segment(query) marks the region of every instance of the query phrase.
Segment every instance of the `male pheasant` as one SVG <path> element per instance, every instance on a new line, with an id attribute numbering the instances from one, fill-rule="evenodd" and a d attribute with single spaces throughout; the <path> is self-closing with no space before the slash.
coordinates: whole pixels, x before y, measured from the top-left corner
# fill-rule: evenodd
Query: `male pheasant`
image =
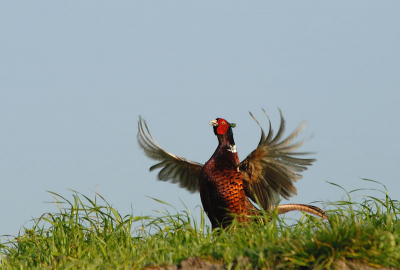
<path id="1" fill-rule="evenodd" d="M 280 195 L 286 199 L 296 194 L 296 189 L 292 183 L 303 177 L 299 173 L 308 168 L 316 159 L 306 159 L 297 157 L 310 153 L 298 152 L 292 152 L 303 144 L 306 139 L 296 143 L 292 143 L 293 139 L 305 128 L 305 121 L 291 134 L 285 139 L 281 141 L 286 123 L 280 110 L 281 124 L 276 136 L 274 138 L 270 120 L 269 124 L 269 131 L 267 137 L 255 117 L 250 112 L 251 116 L 261 128 L 261 139 L 256 149 L 240 163 L 233 135 L 232 129 L 236 125 L 220 118 L 210 121 L 219 143 L 217 148 L 211 158 L 204 165 L 174 155 L 162 149 L 154 139 L 149 130 L 145 121 L 139 116 L 138 129 L 138 142 L 148 156 L 160 162 L 150 167 L 150 171 L 158 168 L 162 168 L 158 175 L 159 180 L 179 183 L 181 187 L 193 192 L 199 191 L 203 207 L 211 222 L 213 228 L 228 226 L 234 218 L 243 223 L 249 220 L 248 215 L 256 215 L 260 212 L 249 199 L 259 204 L 263 209 L 270 211 L 274 209 Z M 318 207 L 300 204 L 276 205 L 278 214 L 294 210 L 299 210 L 311 213 L 323 218 L 327 219 L 327 215 Z"/>

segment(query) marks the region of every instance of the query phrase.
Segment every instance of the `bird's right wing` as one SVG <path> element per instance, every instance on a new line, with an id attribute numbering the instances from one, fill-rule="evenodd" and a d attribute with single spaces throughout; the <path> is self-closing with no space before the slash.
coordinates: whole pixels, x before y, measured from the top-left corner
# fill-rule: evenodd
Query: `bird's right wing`
<path id="1" fill-rule="evenodd" d="M 203 165 L 172 154 L 162 149 L 154 139 L 147 126 L 146 121 L 139 116 L 138 127 L 138 133 L 137 137 L 139 145 L 141 146 L 147 156 L 160 162 L 150 167 L 150 171 L 155 169 L 162 168 L 158 175 L 158 179 L 162 181 L 170 181 L 173 183 L 179 183 L 181 187 L 186 189 L 193 193 L 199 191 L 199 175 Z"/>

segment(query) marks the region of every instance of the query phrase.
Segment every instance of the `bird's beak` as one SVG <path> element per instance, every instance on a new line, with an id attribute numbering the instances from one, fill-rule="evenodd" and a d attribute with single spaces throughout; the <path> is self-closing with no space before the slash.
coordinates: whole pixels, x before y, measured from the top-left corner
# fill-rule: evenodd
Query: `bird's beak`
<path id="1" fill-rule="evenodd" d="M 230 125 L 232 128 L 236 127 L 236 124 L 234 123 L 230 123 Z"/>
<path id="2" fill-rule="evenodd" d="M 209 121 L 210 123 L 210 125 L 214 126 L 218 126 L 218 124 L 217 120 L 213 120 Z"/>

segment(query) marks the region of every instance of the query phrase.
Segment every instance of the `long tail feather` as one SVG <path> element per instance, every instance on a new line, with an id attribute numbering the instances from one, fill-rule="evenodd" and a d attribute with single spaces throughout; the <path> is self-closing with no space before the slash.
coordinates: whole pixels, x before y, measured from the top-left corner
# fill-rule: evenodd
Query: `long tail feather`
<path id="1" fill-rule="evenodd" d="M 292 211 L 299 210 L 299 211 L 303 211 L 308 213 L 313 214 L 322 218 L 328 220 L 328 217 L 326 213 L 321 209 L 315 206 L 310 205 L 296 204 L 283 204 L 285 205 L 281 205 L 277 206 L 278 210 L 278 215 Z"/>

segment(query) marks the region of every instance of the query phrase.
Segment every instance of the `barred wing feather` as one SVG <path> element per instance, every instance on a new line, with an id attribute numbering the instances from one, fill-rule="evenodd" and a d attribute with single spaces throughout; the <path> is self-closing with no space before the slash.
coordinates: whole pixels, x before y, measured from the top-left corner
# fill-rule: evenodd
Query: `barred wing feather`
<path id="1" fill-rule="evenodd" d="M 256 202 L 259 202 L 264 209 L 271 209 L 279 198 L 278 194 L 287 199 L 297 193 L 296 187 L 292 184 L 303 177 L 299 174 L 309 167 L 316 159 L 304 158 L 299 157 L 312 153 L 300 152 L 295 152 L 307 139 L 294 143 L 293 142 L 297 135 L 303 131 L 306 125 L 304 121 L 286 138 L 282 140 L 283 135 L 285 128 L 285 121 L 280 110 L 281 124 L 275 138 L 272 131 L 271 124 L 269 120 L 269 131 L 267 137 L 259 123 L 250 112 L 251 116 L 261 128 L 261 138 L 257 148 L 240 163 L 239 169 L 244 178 L 244 188 L 247 196 Z"/>
<path id="2" fill-rule="evenodd" d="M 170 181 L 173 183 L 179 183 L 180 187 L 184 188 L 193 193 L 199 191 L 199 185 L 198 180 L 200 171 L 204 164 L 202 164 L 188 160 L 172 154 L 166 151 L 160 147 L 151 134 L 147 126 L 146 121 L 139 116 L 138 127 L 139 131 L 137 137 L 139 144 L 147 156 L 160 162 L 150 167 L 150 171 L 161 168 L 160 172 L 158 174 L 158 179 L 162 181 Z"/>

